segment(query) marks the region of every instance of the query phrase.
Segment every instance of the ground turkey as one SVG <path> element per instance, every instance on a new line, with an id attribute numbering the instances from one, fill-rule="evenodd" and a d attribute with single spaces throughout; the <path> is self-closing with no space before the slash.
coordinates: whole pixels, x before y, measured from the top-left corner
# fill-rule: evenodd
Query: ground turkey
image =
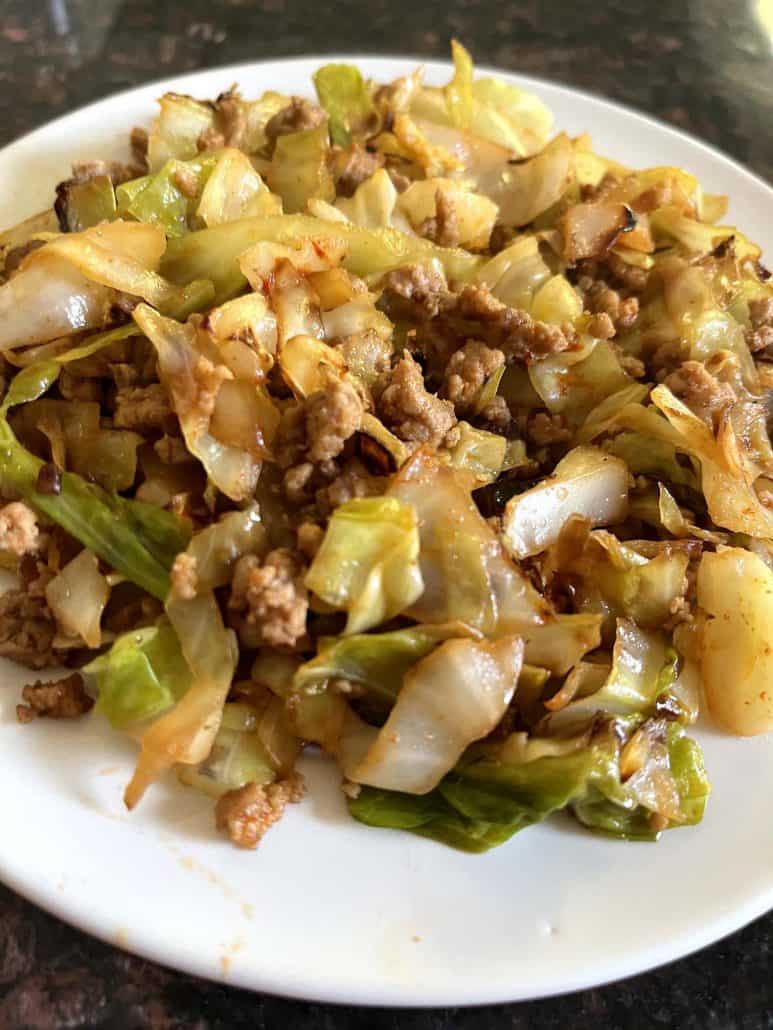
<path id="1" fill-rule="evenodd" d="M 730 385 L 719 381 L 708 371 L 702 363 L 695 361 L 687 361 L 665 378 L 664 384 L 713 430 L 717 427 L 718 421 L 723 412 L 733 405 L 736 399 L 735 393 Z"/>
<path id="2" fill-rule="evenodd" d="M 505 358 L 502 351 L 490 348 L 479 341 L 471 340 L 451 356 L 447 366 L 441 394 L 454 404 L 457 413 L 461 418 L 476 402 L 484 385 L 495 372 L 504 366 Z"/>
<path id="3" fill-rule="evenodd" d="M 244 555 L 237 561 L 233 574 L 228 609 L 240 617 L 236 624 L 241 640 L 248 646 L 264 645 L 293 648 L 305 635 L 308 606 L 308 593 L 303 583 L 304 568 L 298 555 L 286 548 L 280 548 L 270 551 L 263 560 L 254 555 Z"/>
<path id="4" fill-rule="evenodd" d="M 90 711 L 95 702 L 85 691 L 82 676 L 78 673 L 73 673 L 67 677 L 51 682 L 38 681 L 23 688 L 22 699 L 25 704 L 17 705 L 16 711 L 19 722 L 26 723 L 38 717 L 46 717 L 60 719 L 77 717 Z"/>
<path id="5" fill-rule="evenodd" d="M 12 502 L 0 509 L 0 551 L 10 553 L 18 557 L 34 552 L 38 549 L 39 535 L 35 513 L 23 502 Z"/>
<path id="6" fill-rule="evenodd" d="M 310 395 L 305 402 L 305 425 L 309 459 L 313 462 L 323 462 L 337 457 L 343 449 L 345 443 L 360 427 L 363 410 L 362 402 L 355 388 L 345 380 L 334 378 L 329 381 L 325 388 Z"/>
<path id="7" fill-rule="evenodd" d="M 406 351 L 393 370 L 388 384 L 383 391 L 378 401 L 378 412 L 386 425 L 396 433 L 402 440 L 439 446 L 448 432 L 456 422 L 453 404 L 428 392 L 425 387 L 422 369 Z"/>
<path id="8" fill-rule="evenodd" d="M 447 283 L 441 272 L 424 266 L 413 265 L 390 272 L 381 281 L 382 291 L 380 305 L 392 319 L 401 319 L 411 321 L 422 321 L 433 318 L 452 302 Z"/>
<path id="9" fill-rule="evenodd" d="M 412 351 L 421 353 L 426 361 L 428 374 L 436 381 L 440 381 L 453 354 L 471 340 L 478 341 L 490 349 L 501 351 L 507 363 L 529 363 L 549 355 L 575 348 L 578 344 L 578 335 L 570 324 L 558 326 L 533 319 L 527 311 L 506 306 L 484 286 L 466 285 L 457 293 L 434 291 L 408 293 L 407 299 L 395 292 L 393 279 L 382 296 L 380 303 L 389 316 L 400 318 L 410 317 L 417 323 L 409 344 Z M 399 284 L 408 290 L 408 284 L 398 279 Z M 409 310 L 403 311 L 401 306 L 410 304 Z"/>
<path id="10" fill-rule="evenodd" d="M 267 785 L 261 785 L 251 782 L 235 790 L 228 791 L 218 801 L 215 808 L 216 828 L 226 832 L 234 844 L 239 847 L 251 849 L 256 848 L 267 830 L 280 819 L 287 804 L 300 802 L 306 790 L 301 773 L 293 772 L 286 779 Z"/>
<path id="11" fill-rule="evenodd" d="M 384 157 L 381 153 L 366 150 L 361 144 L 356 143 L 346 149 L 338 150 L 334 154 L 332 163 L 337 195 L 348 197 L 352 196 L 358 187 L 384 165 Z"/>
<path id="12" fill-rule="evenodd" d="M 289 105 L 282 109 L 267 122 L 265 128 L 265 135 L 273 147 L 278 137 L 315 128 L 324 121 L 325 115 L 322 109 L 301 97 L 292 97 Z"/>
<path id="13" fill-rule="evenodd" d="M 758 354 L 762 357 L 769 359 L 773 356 L 773 297 L 766 297 L 753 300 L 749 302 L 750 329 L 747 333 L 747 342 L 752 353 Z"/>
<path id="14" fill-rule="evenodd" d="M 114 418 L 114 425 L 118 428 L 137 430 L 160 429 L 171 414 L 171 410 L 165 389 L 160 383 L 144 386 L 129 386 L 119 389 L 116 395 Z"/>

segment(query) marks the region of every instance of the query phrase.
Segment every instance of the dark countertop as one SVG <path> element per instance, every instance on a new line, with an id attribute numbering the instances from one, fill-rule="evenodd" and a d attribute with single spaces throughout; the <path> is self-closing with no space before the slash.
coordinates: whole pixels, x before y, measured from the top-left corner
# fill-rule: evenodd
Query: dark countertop
<path id="1" fill-rule="evenodd" d="M 457 35 L 479 61 L 575 85 L 640 108 L 714 143 L 764 177 L 773 181 L 773 134 L 766 128 L 773 105 L 773 6 L 769 0 L 426 0 L 421 5 L 399 0 L 373 0 L 368 6 L 348 0 L 125 0 L 0 0 L 0 144 L 80 105 L 122 89 L 174 73 L 240 61 L 315 52 L 397 52 L 446 57 L 449 36 Z M 600 989 L 551 1000 L 469 1010 L 394 1011 L 341 1008 L 292 1002 L 225 988 L 165 970 L 90 939 L 0 888 L 0 1030 L 59 1030 L 86 1027 L 222 1030 L 235 1027 L 352 1028 L 435 1030 L 493 1027 L 621 1030 L 662 1027 L 684 1030 L 760 1030 L 773 1027 L 773 988 L 769 960 L 773 939 L 773 914 L 703 952 L 661 970 Z"/>

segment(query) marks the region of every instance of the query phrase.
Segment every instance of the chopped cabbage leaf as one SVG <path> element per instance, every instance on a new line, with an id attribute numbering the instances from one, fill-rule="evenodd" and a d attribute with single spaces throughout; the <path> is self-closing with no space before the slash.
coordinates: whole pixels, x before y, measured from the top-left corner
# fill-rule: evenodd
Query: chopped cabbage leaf
<path id="1" fill-rule="evenodd" d="M 486 190 L 493 201 L 499 205 L 499 218 L 504 224 L 518 227 L 527 225 L 556 204 L 563 197 L 573 178 L 574 168 L 574 152 L 570 139 L 562 132 L 537 155 L 518 164 L 508 165 L 501 173 L 500 183 L 495 190 Z"/>
<path id="2" fill-rule="evenodd" d="M 260 727 L 267 714 L 266 709 L 260 710 L 247 703 L 231 702 L 224 705 L 221 725 L 214 739 L 211 752 L 203 762 L 196 766 L 184 765 L 177 770 L 180 781 L 199 790 L 210 797 L 217 798 L 230 790 L 235 790 L 249 783 L 265 784 L 273 782 L 276 778 L 277 772 L 268 749 L 260 737 Z"/>
<path id="3" fill-rule="evenodd" d="M 472 92 L 473 78 L 473 64 L 471 56 L 464 46 L 454 39 L 451 43 L 452 58 L 454 65 L 454 74 L 451 80 L 443 90 L 451 124 L 462 129 L 469 129 L 473 111 L 473 96 Z"/>
<path id="4" fill-rule="evenodd" d="M 758 555 L 741 548 L 727 547 L 716 552 L 703 554 L 698 572 L 697 593 L 698 604 L 705 614 L 700 625 L 700 663 L 707 706 L 712 719 L 729 732 L 745 736 L 769 732 L 773 729 L 773 657 L 769 642 L 770 619 L 773 614 L 773 573 Z"/>
<path id="5" fill-rule="evenodd" d="M 244 288 L 245 278 L 239 268 L 239 257 L 258 241 L 298 246 L 304 239 L 323 246 L 342 245 L 345 252 L 343 263 L 347 270 L 361 276 L 376 276 L 409 264 L 426 265 L 437 259 L 451 279 L 470 280 L 481 263 L 481 259 L 460 249 L 444 248 L 390 228 L 371 230 L 354 225 L 333 223 L 306 215 L 289 215 L 267 218 L 249 218 L 189 234 L 182 238 L 170 241 L 162 262 L 162 271 L 172 282 L 185 283 L 202 278 L 214 282 L 218 302 L 233 296 Z"/>
<path id="6" fill-rule="evenodd" d="M 664 641 L 660 635 L 640 629 L 630 619 L 618 619 L 611 671 L 602 686 L 585 697 L 581 697 L 548 714 L 540 728 L 540 732 L 568 734 L 584 728 L 600 713 L 616 717 L 623 717 L 649 714 L 654 708 L 655 703 L 665 686 L 661 674 L 665 665 L 670 672 L 674 666 L 669 661 Z"/>
<path id="7" fill-rule="evenodd" d="M 328 127 L 324 124 L 315 128 L 280 136 L 277 140 L 271 164 L 268 170 L 268 181 L 272 191 L 280 196 L 285 210 L 290 214 L 304 210 L 310 197 L 330 202 L 335 198 L 335 188 L 332 176 L 327 166 L 328 146 Z"/>
<path id="8" fill-rule="evenodd" d="M 486 736 L 498 725 L 515 691 L 523 657 L 523 641 L 518 637 L 502 637 L 494 641 L 459 639 L 445 641 L 407 672 L 395 704 L 385 724 L 379 731 L 362 735 L 368 746 L 364 753 L 344 761 L 344 772 L 350 780 L 381 788 L 416 794 L 428 794 L 456 763 L 469 744 Z"/>
<path id="9" fill-rule="evenodd" d="M 293 690 L 311 692 L 325 688 L 331 679 L 342 678 L 363 688 L 370 703 L 382 710 L 389 710 L 397 699 L 405 673 L 444 640 L 465 635 L 465 628 L 460 622 L 446 626 L 436 625 L 414 626 L 386 633 L 359 634 L 338 638 L 321 639 L 317 656 L 301 665 L 293 677 Z"/>
<path id="10" fill-rule="evenodd" d="M 393 227 L 403 232 L 414 234 L 410 223 L 398 205 L 399 195 L 387 172 L 383 169 L 379 169 L 358 186 L 351 198 L 342 197 L 336 200 L 335 209 L 346 217 L 346 221 L 365 228 L 374 229 Z"/>
<path id="11" fill-rule="evenodd" d="M 247 156 L 239 150 L 228 148 L 219 152 L 216 162 L 210 173 L 202 190 L 196 214 L 207 227 L 216 226 L 249 217 L 281 215 L 282 205 L 278 198 L 271 193 Z"/>
<path id="12" fill-rule="evenodd" d="M 483 485 L 493 482 L 504 468 L 507 449 L 507 440 L 502 435 L 474 428 L 468 422 L 458 422 L 459 438 L 448 451 L 448 456 L 453 467 L 459 469 L 469 471 L 473 476 L 477 485 Z"/>
<path id="13" fill-rule="evenodd" d="M 332 515 L 324 538 L 305 579 L 306 586 L 325 602 L 348 613 L 345 634 L 356 634 L 386 621 L 407 609 L 422 594 L 423 582 L 418 562 L 419 548 L 419 532 L 416 512 L 412 506 L 394 497 L 354 499 L 337 508 Z"/>
<path id="14" fill-rule="evenodd" d="M 626 517 L 628 502 L 628 471 L 624 462 L 595 447 L 581 446 L 569 452 L 557 465 L 552 475 L 536 486 L 511 498 L 506 504 L 503 522 L 503 539 L 510 552 L 519 559 L 540 553 L 556 541 L 563 527 L 572 515 L 581 515 L 589 519 L 593 525 L 610 525 L 621 521 Z"/>
<path id="15" fill-rule="evenodd" d="M 652 401 L 666 417 L 669 425 L 676 433 L 680 449 L 699 460 L 701 468 L 701 486 L 712 521 L 718 526 L 737 532 L 765 538 L 773 537 L 773 514 L 763 506 L 756 493 L 743 465 L 741 448 L 730 420 L 722 421 L 716 439 L 704 422 L 672 394 L 666 386 L 660 385 L 651 392 Z"/>
<path id="16" fill-rule="evenodd" d="M 349 800 L 349 810 L 355 819 L 371 826 L 403 829 L 465 851 L 482 852 L 502 843 L 521 830 L 542 821 L 553 812 L 566 808 L 571 802 L 585 795 L 596 782 L 615 779 L 615 743 L 608 737 L 581 749 L 572 748 L 563 754 L 548 755 L 524 761 L 498 761 L 495 757 L 461 762 L 431 793 L 419 796 L 364 786 L 357 797 Z"/>
<path id="17" fill-rule="evenodd" d="M 603 400 L 635 384 L 624 371 L 614 350 L 607 342 L 586 337 L 582 348 L 575 351 L 556 354 L 531 363 L 527 370 L 532 387 L 550 412 L 564 415 L 570 424 L 578 425 Z M 551 284 L 547 283 L 535 297 L 532 307 L 537 307 L 541 292 Z"/>
<path id="18" fill-rule="evenodd" d="M 182 324 L 160 315 L 149 306 L 141 304 L 134 311 L 134 319 L 153 344 L 158 355 L 159 375 L 170 396 L 190 452 L 200 460 L 212 482 L 229 497 L 237 501 L 246 499 L 254 492 L 261 466 L 259 454 L 277 426 L 273 406 L 266 395 L 266 404 L 261 404 L 260 388 L 254 384 L 239 384 L 227 366 L 216 364 L 200 350 L 201 336 L 192 324 Z M 233 420 L 243 414 L 250 424 L 237 436 L 224 432 L 223 415 L 219 424 L 215 421 L 219 399 Z M 230 391 L 221 398 L 222 388 L 229 385 L 237 387 L 237 391 Z M 245 446 L 244 433 L 251 434 L 253 446 Z"/>
<path id="19" fill-rule="evenodd" d="M 69 181 L 61 183 L 57 188 L 57 196 L 55 207 L 61 229 L 66 232 L 80 232 L 103 221 L 108 221 L 114 218 L 117 210 L 115 189 L 108 175 L 101 175 L 84 182 Z"/>
<path id="20" fill-rule="evenodd" d="M 214 168 L 217 158 L 213 155 L 205 155 L 186 162 L 171 159 L 156 173 L 119 185 L 116 190 L 119 215 L 141 222 L 159 226 L 169 238 L 182 236 L 190 229 L 190 220 L 196 211 L 196 202 Z"/>
<path id="21" fill-rule="evenodd" d="M 551 278 L 551 271 L 540 253 L 538 241 L 532 236 L 524 235 L 516 240 L 494 257 L 485 262 L 477 271 L 476 282 L 489 288 L 496 298 L 511 307 L 531 310 L 532 300 L 541 285 Z"/>
<path id="22" fill-rule="evenodd" d="M 97 694 L 97 710 L 103 712 L 115 729 L 121 729 L 151 719 L 172 706 L 190 687 L 192 681 L 190 671 L 183 657 L 176 633 L 169 623 L 163 619 L 158 625 L 132 631 L 119 637 L 108 650 L 84 667 L 83 672 Z"/>
<path id="23" fill-rule="evenodd" d="M 605 797 L 603 791 L 593 791 L 585 798 L 576 800 L 572 805 L 572 813 L 586 828 L 618 839 L 656 841 L 662 830 L 699 823 L 703 816 L 710 791 L 700 746 L 687 735 L 680 725 L 673 723 L 666 727 L 655 723 L 656 737 L 642 766 L 625 784 L 621 798 L 613 801 Z"/>
<path id="24" fill-rule="evenodd" d="M 457 245 L 472 250 L 481 250 L 487 247 L 498 213 L 497 205 L 483 194 L 474 192 L 454 180 L 441 178 L 430 178 L 411 183 L 396 201 L 398 211 L 406 216 L 411 228 L 420 234 L 425 223 L 436 216 L 438 198 L 441 194 L 453 213 L 455 234 L 458 238 Z"/>
<path id="25" fill-rule="evenodd" d="M 343 147 L 349 146 L 353 140 L 370 135 L 377 131 L 379 118 L 368 88 L 360 72 L 354 65 L 329 64 L 321 67 L 314 73 L 313 78 L 320 104 L 328 115 L 330 135 L 333 144 Z"/>
<path id="26" fill-rule="evenodd" d="M 195 568 L 202 557 L 206 575 L 197 581 L 194 596 L 180 596 L 173 586 L 166 599 L 165 611 L 178 639 L 183 656 L 191 675 L 191 686 L 172 708 L 164 713 L 146 729 L 141 738 L 141 751 L 132 777 L 123 797 L 130 810 L 140 801 L 148 787 L 175 764 L 198 766 L 209 756 L 222 721 L 223 709 L 237 665 L 238 647 L 235 633 L 226 627 L 213 589 L 230 563 L 233 531 L 250 533 L 255 522 L 254 513 L 249 512 L 239 518 L 211 527 L 203 546 L 194 535 L 186 552 Z"/>
<path id="27" fill-rule="evenodd" d="M 412 507 L 417 513 L 421 546 L 420 565 L 425 588 L 410 610 L 411 616 L 422 622 L 445 623 L 459 620 L 489 635 L 502 635 L 524 631 L 525 627 L 539 625 L 549 613 L 549 608 L 526 578 L 509 559 L 490 527 L 480 514 L 469 492 L 460 482 L 452 469 L 439 463 L 438 459 L 426 450 L 418 450 L 402 468 L 389 489 L 389 495 Z"/>
<path id="28" fill-rule="evenodd" d="M 100 622 L 110 591 L 107 579 L 99 570 L 97 556 L 85 548 L 62 568 L 47 585 L 45 591 L 46 600 L 60 627 L 69 635 L 80 638 L 90 648 L 100 647 L 101 641 Z"/>
<path id="29" fill-rule="evenodd" d="M 185 548 L 190 534 L 187 523 L 163 509 L 142 502 L 112 495 L 72 473 L 61 473 L 61 491 L 57 494 L 40 493 L 35 486 L 43 463 L 19 444 L 5 420 L 0 423 L 0 478 L 17 491 L 31 504 L 67 531 L 116 570 L 159 599 L 165 599 L 169 586 L 168 572 L 177 553 Z"/>

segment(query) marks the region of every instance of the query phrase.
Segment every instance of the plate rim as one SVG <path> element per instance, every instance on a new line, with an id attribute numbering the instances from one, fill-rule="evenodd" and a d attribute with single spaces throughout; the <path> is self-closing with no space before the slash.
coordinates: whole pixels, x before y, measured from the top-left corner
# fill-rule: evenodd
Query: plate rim
<path id="1" fill-rule="evenodd" d="M 382 985 L 362 991 L 357 985 L 340 991 L 336 984 L 303 987 L 286 975 L 284 982 L 270 976 L 266 983 L 261 975 L 231 975 L 214 969 L 207 961 L 184 953 L 181 959 L 169 955 L 163 944 L 132 939 L 129 944 L 118 943 L 109 928 L 97 916 L 92 919 L 85 908 L 80 911 L 52 886 L 27 881 L 19 869 L 9 869 L 0 851 L 0 881 L 12 891 L 67 924 L 114 947 L 180 972 L 229 986 L 301 1001 L 369 1007 L 465 1007 L 533 1000 L 564 995 L 641 975 L 689 956 L 729 936 L 773 908 L 773 879 L 768 887 L 726 913 L 699 924 L 694 929 L 653 946 L 637 960 L 624 956 L 606 962 L 604 974 L 595 976 L 592 971 L 564 974 L 561 985 L 517 992 L 503 985 L 497 990 L 477 987 L 454 991 L 434 989 L 428 998 L 418 985 Z M 326 62 L 356 63 L 369 65 L 420 64 L 436 73 L 450 73 L 453 65 L 445 59 L 426 59 L 407 53 L 344 53 L 304 54 L 224 64 L 189 70 L 113 92 L 74 108 L 22 134 L 0 148 L 0 163 L 35 136 L 61 129 L 70 119 L 151 90 L 167 91 L 183 81 L 219 75 L 238 77 L 266 67 L 308 66 Z M 698 153 L 719 161 L 736 176 L 762 190 L 773 202 L 773 185 L 716 146 L 636 108 L 594 92 L 544 78 L 488 65 L 475 66 L 478 73 L 502 76 L 528 89 L 558 91 L 566 98 L 594 104 L 688 145 Z"/>

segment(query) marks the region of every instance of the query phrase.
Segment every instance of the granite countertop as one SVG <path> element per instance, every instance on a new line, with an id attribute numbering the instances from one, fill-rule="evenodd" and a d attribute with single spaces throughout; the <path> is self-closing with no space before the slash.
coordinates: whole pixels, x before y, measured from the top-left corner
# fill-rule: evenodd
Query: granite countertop
<path id="1" fill-rule="evenodd" d="M 560 81 L 628 103 L 712 142 L 769 180 L 773 180 L 773 139 L 765 119 L 773 108 L 773 4 L 768 0 L 426 0 L 421 5 L 398 0 L 373 0 L 367 7 L 352 0 L 163 0 L 0 0 L 0 145 L 50 119 L 106 94 L 176 73 L 240 61 L 317 52 L 406 52 L 426 57 L 446 55 L 449 36 L 461 37 L 478 61 Z M 469 1010 L 394 1011 L 341 1008 L 292 1002 L 213 985 L 142 961 L 75 931 L 0 887 L 0 1030 L 149 1027 L 169 1030 L 288 1026 L 299 1028 L 342 1026 L 410 1030 L 507 1026 L 511 1028 L 595 1027 L 608 1030 L 666 1027 L 682 1030 L 755 1030 L 773 1027 L 773 985 L 768 958 L 773 942 L 773 913 L 701 953 L 660 970 L 613 985 L 557 999 Z"/>

